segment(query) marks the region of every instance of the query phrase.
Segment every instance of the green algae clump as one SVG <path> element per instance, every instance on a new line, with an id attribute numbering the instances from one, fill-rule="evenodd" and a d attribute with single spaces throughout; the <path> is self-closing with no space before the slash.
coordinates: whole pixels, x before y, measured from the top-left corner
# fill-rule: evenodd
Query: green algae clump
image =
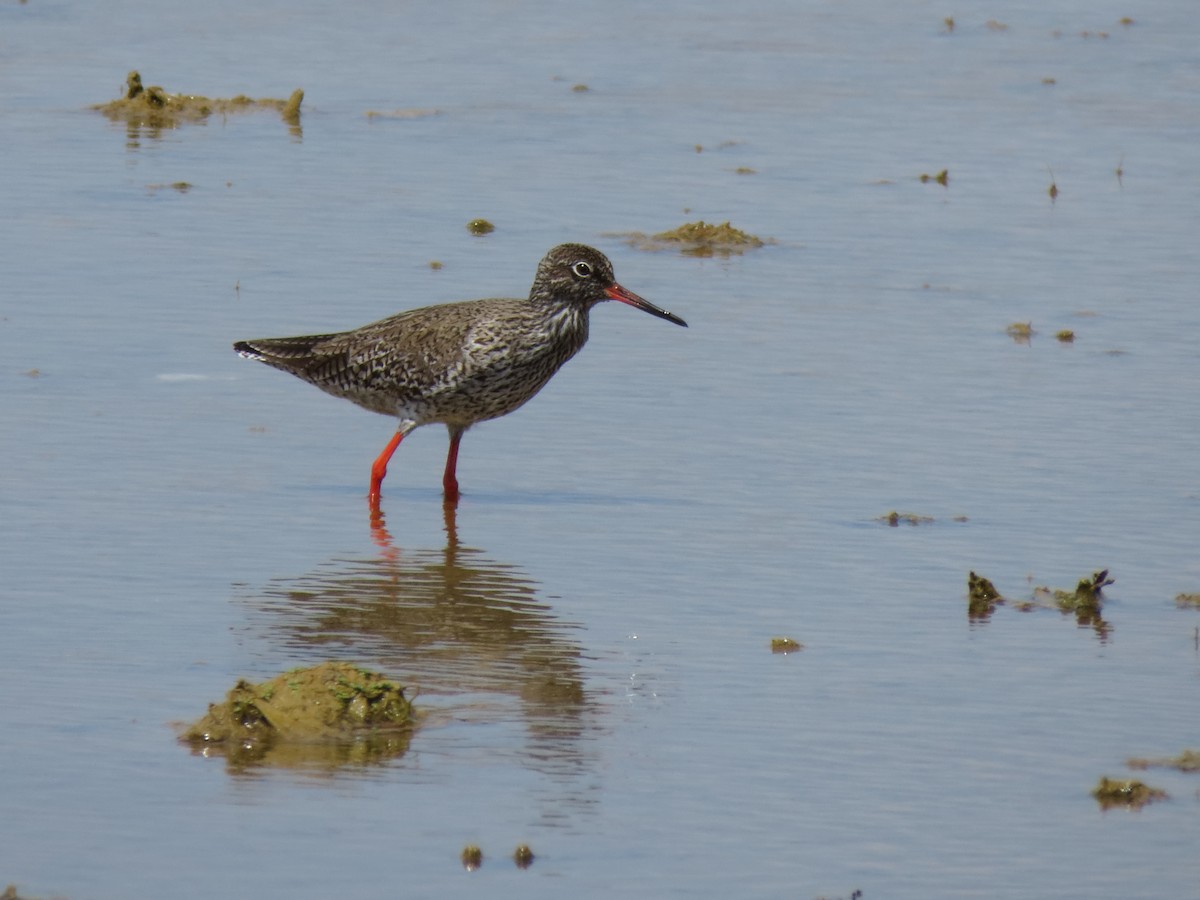
<path id="1" fill-rule="evenodd" d="M 305 93 L 298 88 L 287 100 L 270 98 L 256 99 L 241 95 L 226 99 L 202 97 L 198 95 L 169 93 L 160 86 L 144 86 L 139 72 L 135 70 L 128 73 L 123 96 L 107 103 L 91 106 L 111 120 L 125 123 L 129 126 L 157 130 L 176 128 L 185 123 L 203 122 L 211 116 L 265 109 L 272 109 L 280 113 L 285 122 L 294 126 L 299 124 L 300 108 Z"/>
<path id="2" fill-rule="evenodd" d="M 1004 604 L 1004 599 L 989 579 L 970 571 L 968 575 L 968 618 L 970 622 L 977 622 L 986 621 L 992 614 L 997 606 Z"/>
<path id="3" fill-rule="evenodd" d="M 413 708 L 400 686 L 378 674 L 344 662 L 326 662 L 312 667 L 295 669 L 256 685 L 241 679 L 220 704 L 210 704 L 207 714 L 187 728 L 180 738 L 198 751 L 224 753 L 233 765 L 264 763 L 298 768 L 314 764 L 332 767 L 350 762 L 379 761 L 404 754 L 416 720 Z"/>
<path id="4" fill-rule="evenodd" d="M 1081 579 L 1074 591 L 1057 590 L 1053 591 L 1054 602 L 1058 609 L 1065 614 L 1074 614 L 1080 626 L 1088 625 L 1106 630 L 1108 626 L 1101 617 L 1102 605 L 1102 588 L 1113 583 L 1112 579 L 1108 577 L 1108 569 L 1095 572 L 1092 577 Z"/>
<path id="5" fill-rule="evenodd" d="M 1065 615 L 1075 614 L 1077 625 L 1091 627 L 1101 640 L 1106 640 L 1113 627 L 1102 617 L 1103 596 L 1102 588 L 1115 582 L 1108 575 L 1108 570 L 1104 569 L 1080 580 L 1073 591 L 1053 590 L 1047 587 L 1036 587 L 1031 598 L 1027 600 L 1013 600 L 1003 597 L 989 580 L 971 571 L 968 576 L 968 618 L 971 623 L 987 621 L 997 606 L 1008 604 L 1019 611 L 1028 612 L 1040 609 L 1056 609 Z"/>
<path id="6" fill-rule="evenodd" d="M 1104 810 L 1116 807 L 1139 809 L 1149 803 L 1168 798 L 1166 792 L 1160 789 L 1151 787 L 1138 780 L 1111 779 L 1103 776 L 1091 793 Z"/>
<path id="7" fill-rule="evenodd" d="M 1033 328 L 1031 322 L 1015 322 L 1006 327 L 1006 334 L 1019 344 L 1028 344 L 1033 336 L 1037 333 Z"/>
<path id="8" fill-rule="evenodd" d="M 634 248 L 653 252 L 666 249 L 677 249 L 684 255 L 704 257 L 739 255 L 746 250 L 762 247 L 768 242 L 734 227 L 727 221 L 721 224 L 711 224 L 701 220 L 682 225 L 675 229 L 649 235 L 638 232 L 623 235 Z"/>
<path id="9" fill-rule="evenodd" d="M 533 851 L 527 844 L 519 844 L 515 849 L 513 856 L 514 861 L 518 868 L 523 869 L 528 869 L 532 864 L 535 858 Z"/>
<path id="10" fill-rule="evenodd" d="M 482 850 L 478 845 L 468 844 L 463 849 L 460 855 L 461 862 L 465 870 L 469 872 L 474 871 L 480 868 L 483 862 L 484 856 Z"/>
<path id="11" fill-rule="evenodd" d="M 472 234 L 478 236 L 486 235 L 492 233 L 495 229 L 494 224 L 487 220 L 482 218 L 478 218 L 467 223 L 467 230 Z"/>
<path id="12" fill-rule="evenodd" d="M 797 641 L 787 636 L 772 637 L 770 644 L 771 652 L 775 654 L 787 654 L 801 651 L 804 645 Z"/>

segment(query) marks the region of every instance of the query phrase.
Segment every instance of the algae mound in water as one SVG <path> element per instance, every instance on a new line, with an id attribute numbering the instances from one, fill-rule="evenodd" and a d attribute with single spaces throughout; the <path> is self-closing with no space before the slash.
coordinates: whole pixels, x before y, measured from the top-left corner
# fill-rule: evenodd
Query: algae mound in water
<path id="1" fill-rule="evenodd" d="M 1166 791 L 1149 786 L 1138 780 L 1111 779 L 1107 777 L 1102 777 L 1091 793 L 1103 809 L 1122 806 L 1138 810 L 1149 803 L 1167 798 Z"/>
<path id="2" fill-rule="evenodd" d="M 405 753 L 414 722 L 414 709 L 400 686 L 378 674 L 344 662 L 327 662 L 308 668 L 294 669 L 257 685 L 241 679 L 221 703 L 210 705 L 207 714 L 187 728 L 180 739 L 197 749 L 225 753 L 233 763 L 263 762 L 282 765 L 341 764 L 349 762 L 376 761 Z"/>
<path id="3" fill-rule="evenodd" d="M 734 227 L 727 221 L 721 224 L 712 224 L 699 220 L 676 228 L 651 235 L 635 232 L 622 235 L 636 249 L 655 251 L 667 249 L 677 249 L 685 255 L 703 257 L 726 256 L 743 253 L 747 249 L 752 249 L 764 246 L 769 242 Z"/>
<path id="4" fill-rule="evenodd" d="M 253 99 L 242 94 L 229 99 L 213 98 L 190 94 L 173 94 L 158 86 L 144 86 L 139 72 L 135 70 L 128 73 L 123 96 L 107 103 L 91 106 L 113 121 L 123 121 L 130 125 L 154 129 L 175 128 L 185 123 L 203 121 L 213 114 L 223 115 L 260 109 L 272 109 L 278 111 L 285 122 L 294 125 L 298 124 L 304 92 L 297 88 L 288 100 L 271 98 Z"/>
<path id="5" fill-rule="evenodd" d="M 523 869 L 528 869 L 532 864 L 535 858 L 533 851 L 527 844 L 519 844 L 515 849 L 513 856 L 514 861 L 518 868 Z"/>
<path id="6" fill-rule="evenodd" d="M 804 645 L 792 638 L 787 636 L 776 636 L 771 639 L 770 646 L 771 652 L 777 654 L 787 654 L 801 651 Z"/>

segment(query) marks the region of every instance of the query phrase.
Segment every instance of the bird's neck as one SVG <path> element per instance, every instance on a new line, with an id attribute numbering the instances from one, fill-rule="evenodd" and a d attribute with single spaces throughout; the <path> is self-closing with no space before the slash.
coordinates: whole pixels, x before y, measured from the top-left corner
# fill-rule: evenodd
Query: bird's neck
<path id="1" fill-rule="evenodd" d="M 575 304 L 556 304 L 545 307 L 540 326 L 550 335 L 552 343 L 569 348 L 571 354 L 578 351 L 584 344 L 588 337 L 589 318 L 587 310 Z"/>

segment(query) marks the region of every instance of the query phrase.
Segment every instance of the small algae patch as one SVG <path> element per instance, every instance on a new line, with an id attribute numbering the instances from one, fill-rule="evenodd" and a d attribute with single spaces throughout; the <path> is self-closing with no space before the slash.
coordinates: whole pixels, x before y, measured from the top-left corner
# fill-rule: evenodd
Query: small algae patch
<path id="1" fill-rule="evenodd" d="M 494 224 L 484 218 L 474 219 L 467 223 L 466 228 L 471 234 L 479 236 L 490 234 L 495 230 Z"/>
<path id="2" fill-rule="evenodd" d="M 948 187 L 949 180 L 948 169 L 944 169 L 934 175 L 924 173 L 919 176 L 920 183 L 936 183 L 944 187 Z"/>
<path id="3" fill-rule="evenodd" d="M 304 98 L 304 93 L 302 89 L 295 89 L 280 111 L 282 119 L 290 124 L 299 124 L 300 108 Z"/>
<path id="4" fill-rule="evenodd" d="M 526 844 L 520 844 L 515 848 L 513 856 L 514 861 L 518 868 L 523 869 L 528 869 L 534 861 L 535 857 L 530 847 Z"/>
<path id="5" fill-rule="evenodd" d="M 164 189 L 172 189 L 179 193 L 184 194 L 192 189 L 194 185 L 185 181 L 180 181 L 168 184 L 164 183 L 148 184 L 147 188 L 152 194 Z"/>
<path id="6" fill-rule="evenodd" d="M 968 615 L 970 621 L 986 621 L 994 611 L 997 605 L 1003 604 L 1004 600 L 994 586 L 991 581 L 971 571 L 968 576 Z"/>
<path id="7" fill-rule="evenodd" d="M 1130 758 L 1125 762 L 1130 768 L 1142 770 L 1153 767 L 1162 768 L 1172 768 L 1184 772 L 1200 772 L 1200 750 L 1185 749 L 1179 756 L 1172 758 Z"/>
<path id="8" fill-rule="evenodd" d="M 1175 598 L 1176 606 L 1180 608 L 1187 608 L 1200 609 L 1200 593 L 1180 593 Z"/>
<path id="9" fill-rule="evenodd" d="M 911 513 L 901 513 L 897 511 L 892 511 L 877 518 L 876 520 L 885 523 L 891 527 L 897 527 L 902 523 L 914 526 L 925 524 L 930 524 L 935 521 L 933 517 Z"/>
<path id="10" fill-rule="evenodd" d="M 770 644 L 771 652 L 775 654 L 788 654 L 798 652 L 803 649 L 803 644 L 789 637 L 783 636 L 772 637 Z"/>
<path id="11" fill-rule="evenodd" d="M 1167 793 L 1160 789 L 1149 786 L 1138 780 L 1113 779 L 1103 776 L 1091 793 L 1104 810 L 1116 807 L 1139 809 L 1149 803 L 1167 798 Z"/>
<path id="12" fill-rule="evenodd" d="M 1074 591 L 1056 590 L 1052 591 L 1057 607 L 1066 612 L 1075 612 L 1081 608 L 1098 609 L 1101 599 L 1102 588 L 1114 583 L 1113 579 L 1108 578 L 1108 570 L 1100 570 L 1088 578 L 1080 579 Z"/>
<path id="13" fill-rule="evenodd" d="M 1055 336 L 1058 341 L 1062 343 L 1073 343 L 1075 339 L 1075 333 L 1071 330 L 1065 329 L 1057 332 Z"/>
<path id="14" fill-rule="evenodd" d="M 1108 570 L 1102 570 L 1095 573 L 1089 578 L 1080 579 L 1074 591 L 1057 590 L 1041 587 L 1035 589 L 1035 597 L 1048 594 L 1053 598 L 1054 605 L 1065 614 L 1074 614 L 1079 625 L 1102 627 L 1108 627 L 1101 617 L 1102 599 L 1102 588 L 1113 583 L 1112 579 L 1108 578 Z"/>
<path id="15" fill-rule="evenodd" d="M 124 122 L 130 126 L 156 130 L 176 128 L 183 124 L 201 122 L 212 116 L 268 109 L 278 111 L 287 124 L 298 125 L 304 93 L 298 88 L 288 100 L 270 98 L 256 99 L 241 95 L 226 99 L 212 98 L 191 94 L 170 93 L 160 86 L 144 86 L 139 72 L 135 70 L 128 73 L 123 96 L 107 103 L 91 106 L 111 120 Z"/>
<path id="16" fill-rule="evenodd" d="M 256 685 L 242 679 L 230 690 L 224 702 L 210 705 L 207 714 L 187 728 L 180 739 L 200 752 L 225 754 L 233 766 L 255 763 L 294 767 L 316 766 L 334 767 L 349 763 L 376 762 L 402 755 L 407 749 L 415 717 L 411 702 L 404 695 L 404 688 L 381 676 L 345 662 L 327 662 L 308 668 L 295 669 Z"/>
<path id="17" fill-rule="evenodd" d="M 440 110 L 433 108 L 402 108 L 389 111 L 368 110 L 365 114 L 368 120 L 387 119 L 414 119 L 440 115 Z"/>
<path id="18" fill-rule="evenodd" d="M 460 855 L 462 865 L 468 872 L 477 870 L 482 866 L 484 856 L 481 849 L 478 845 L 469 844 L 464 847 Z"/>
<path id="19" fill-rule="evenodd" d="M 685 255 L 704 257 L 739 255 L 747 249 L 760 248 L 769 242 L 734 227 L 727 221 L 720 224 L 711 224 L 700 220 L 679 226 L 678 228 L 649 235 L 637 232 L 621 235 L 636 249 L 651 251 L 676 249 Z"/>
<path id="20" fill-rule="evenodd" d="M 1016 343 L 1024 343 L 1028 344 L 1031 338 L 1036 332 L 1033 328 L 1031 322 L 1015 322 L 1006 327 L 1006 334 L 1012 338 Z"/>

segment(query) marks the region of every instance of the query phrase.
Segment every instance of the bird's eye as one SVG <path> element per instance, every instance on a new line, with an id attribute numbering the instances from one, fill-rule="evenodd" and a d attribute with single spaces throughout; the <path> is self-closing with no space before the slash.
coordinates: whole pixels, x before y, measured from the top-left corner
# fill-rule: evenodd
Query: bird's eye
<path id="1" fill-rule="evenodd" d="M 582 279 L 590 278 L 593 273 L 593 268 L 588 262 L 580 261 L 574 264 L 572 268 L 573 273 L 578 277 Z"/>

